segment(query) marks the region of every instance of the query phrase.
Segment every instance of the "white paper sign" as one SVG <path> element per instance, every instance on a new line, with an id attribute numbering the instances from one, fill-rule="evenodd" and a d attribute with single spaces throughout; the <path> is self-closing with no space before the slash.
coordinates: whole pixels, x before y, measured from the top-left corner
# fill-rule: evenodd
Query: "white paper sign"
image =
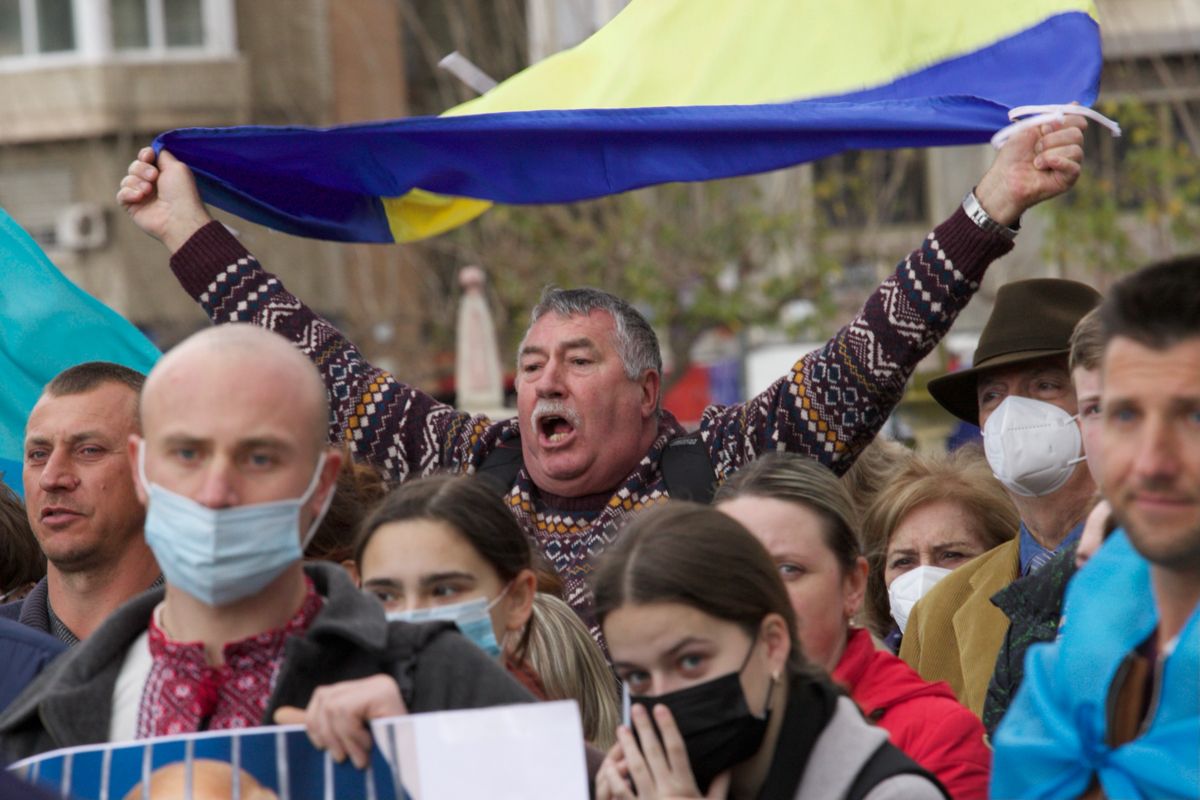
<path id="1" fill-rule="evenodd" d="M 443 800 L 447 798 L 488 798 L 492 800 L 526 800 L 530 798 L 552 797 L 564 800 L 585 800 L 589 797 L 582 726 L 576 704 L 571 701 L 522 704 L 482 709 L 415 714 L 372 721 L 372 730 L 377 744 L 398 774 L 400 781 L 413 800 Z"/>

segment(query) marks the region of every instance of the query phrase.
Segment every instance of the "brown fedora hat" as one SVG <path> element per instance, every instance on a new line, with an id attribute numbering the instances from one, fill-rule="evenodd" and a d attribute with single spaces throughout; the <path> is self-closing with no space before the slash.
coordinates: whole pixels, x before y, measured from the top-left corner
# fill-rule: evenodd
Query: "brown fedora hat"
<path id="1" fill-rule="evenodd" d="M 993 368 L 1069 353 L 1071 335 L 1078 321 L 1101 302 L 1101 296 L 1094 288 L 1078 282 L 1060 279 L 1029 279 L 1002 285 L 997 293 L 992 312 L 981 334 L 970 368 L 939 377 L 928 382 L 928 391 L 941 406 L 958 418 L 972 424 L 978 424 L 977 376 L 982 372 Z"/>

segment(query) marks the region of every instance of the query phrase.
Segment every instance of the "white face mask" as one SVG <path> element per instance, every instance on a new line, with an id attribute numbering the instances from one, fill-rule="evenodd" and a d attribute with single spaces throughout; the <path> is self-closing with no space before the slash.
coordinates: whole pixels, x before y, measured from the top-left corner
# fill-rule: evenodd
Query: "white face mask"
<path id="1" fill-rule="evenodd" d="M 951 572 L 951 570 L 939 567 L 923 565 L 902 574 L 893 580 L 888 589 L 889 601 L 892 617 L 897 623 L 902 634 L 905 630 L 907 620 L 913 607 L 934 585 Z"/>
<path id="2" fill-rule="evenodd" d="M 139 476 L 149 499 L 145 524 L 145 540 L 155 556 L 166 581 L 212 607 L 224 606 L 261 591 L 289 565 L 302 559 L 303 550 L 314 535 L 332 500 L 334 491 L 331 486 L 321 510 L 301 539 L 299 527 L 301 512 L 315 492 L 327 457 L 322 452 L 308 487 L 299 498 L 216 509 L 210 508 L 148 481 L 144 467 L 145 445 L 139 445 L 138 464 Z"/>
<path id="3" fill-rule="evenodd" d="M 1068 481 L 1076 465 L 1086 458 L 1081 455 L 1082 439 L 1075 417 L 1053 404 L 1025 397 L 1010 396 L 1005 398 L 988 418 L 983 430 L 985 456 L 996 478 L 1014 494 L 1029 497 L 1041 497 L 1055 492 Z"/>

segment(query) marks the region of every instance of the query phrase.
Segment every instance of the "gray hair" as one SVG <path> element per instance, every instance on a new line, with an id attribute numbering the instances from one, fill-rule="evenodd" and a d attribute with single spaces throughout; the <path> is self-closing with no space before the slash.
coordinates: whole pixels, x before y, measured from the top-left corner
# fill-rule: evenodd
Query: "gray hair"
<path id="1" fill-rule="evenodd" d="M 586 316 L 593 311 L 605 311 L 613 317 L 615 324 L 615 342 L 625 373 L 630 380 L 638 381 L 647 370 L 662 374 L 662 359 L 657 335 L 645 317 L 627 302 L 613 294 L 593 288 L 564 289 L 551 285 L 544 288 L 538 303 L 532 309 L 530 322 L 531 326 L 549 312 L 565 317 Z"/>

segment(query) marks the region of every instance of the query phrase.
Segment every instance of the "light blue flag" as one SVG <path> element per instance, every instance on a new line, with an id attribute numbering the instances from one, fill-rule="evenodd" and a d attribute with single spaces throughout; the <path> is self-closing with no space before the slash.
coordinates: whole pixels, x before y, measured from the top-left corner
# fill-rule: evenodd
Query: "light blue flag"
<path id="1" fill-rule="evenodd" d="M 46 383 L 65 368 L 88 361 L 111 361 L 146 373 L 161 354 L 131 323 L 74 285 L 52 264 L 41 249 L 5 211 L 0 208 L 0 377 L 0 468 L 5 482 L 23 497 L 21 470 L 24 430 L 27 417 Z"/>

